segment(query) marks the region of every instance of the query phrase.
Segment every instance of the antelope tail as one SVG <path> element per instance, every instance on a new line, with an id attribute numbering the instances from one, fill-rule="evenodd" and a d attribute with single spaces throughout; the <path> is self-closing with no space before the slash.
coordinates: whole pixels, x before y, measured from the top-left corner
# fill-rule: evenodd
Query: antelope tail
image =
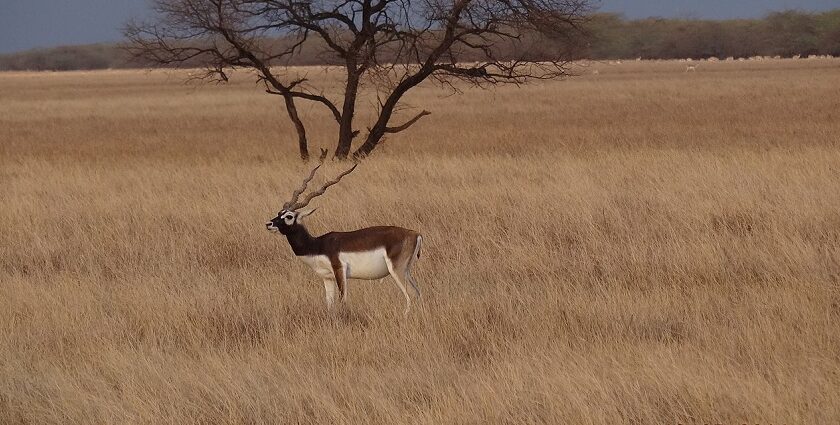
<path id="1" fill-rule="evenodd" d="M 421 250 L 422 236 L 420 235 L 417 236 L 417 241 L 414 254 L 417 259 L 421 258 L 420 257 Z"/>

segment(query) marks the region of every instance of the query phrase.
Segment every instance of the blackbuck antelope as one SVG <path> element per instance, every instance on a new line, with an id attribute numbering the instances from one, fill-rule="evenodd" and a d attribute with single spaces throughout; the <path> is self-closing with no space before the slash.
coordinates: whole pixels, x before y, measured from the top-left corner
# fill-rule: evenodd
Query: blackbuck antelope
<path id="1" fill-rule="evenodd" d="M 266 223 L 267 230 L 285 235 L 295 255 L 306 263 L 324 282 L 327 307 L 333 307 L 337 290 L 342 302 L 346 301 L 348 290 L 348 279 L 376 280 L 391 276 L 406 299 L 405 315 L 410 310 L 411 298 L 406 287 L 406 282 L 412 286 L 419 298 L 420 292 L 416 282 L 411 273 L 411 268 L 420 255 L 422 237 L 418 232 L 400 227 L 386 226 L 369 227 L 349 232 L 330 232 L 318 237 L 312 237 L 301 221 L 316 209 L 300 211 L 316 197 L 325 193 L 326 189 L 337 183 L 356 168 L 357 164 L 326 183 L 319 189 L 306 195 L 302 201 L 298 199 L 323 163 L 326 154 L 324 150 L 319 161 L 275 218 Z"/>

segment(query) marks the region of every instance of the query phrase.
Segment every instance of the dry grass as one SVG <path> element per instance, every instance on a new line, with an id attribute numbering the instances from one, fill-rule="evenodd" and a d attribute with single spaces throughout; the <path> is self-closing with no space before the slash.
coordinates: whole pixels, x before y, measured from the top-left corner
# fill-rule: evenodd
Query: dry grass
<path id="1" fill-rule="evenodd" d="M 391 283 L 351 282 L 349 306 L 331 316 L 324 311 L 322 285 L 281 239 L 263 229 L 304 169 L 295 159 L 294 139 L 276 101 L 242 76 L 229 86 L 198 87 L 181 85 L 181 76 L 137 71 L 0 75 L 0 423 L 789 423 L 837 423 L 840 410 L 840 60 L 705 64 L 691 74 L 678 62 L 591 65 L 584 76 L 568 81 L 447 97 L 433 86 L 420 89 L 410 101 L 435 113 L 410 131 L 390 140 L 380 153 L 323 198 L 309 227 L 316 233 L 384 223 L 421 230 L 426 239 L 417 275 L 425 294 L 423 305 L 403 320 L 400 294 Z M 314 139 L 330 143 L 330 127 L 309 126 Z M 305 115 L 327 123 L 324 112 L 312 106 Z"/>

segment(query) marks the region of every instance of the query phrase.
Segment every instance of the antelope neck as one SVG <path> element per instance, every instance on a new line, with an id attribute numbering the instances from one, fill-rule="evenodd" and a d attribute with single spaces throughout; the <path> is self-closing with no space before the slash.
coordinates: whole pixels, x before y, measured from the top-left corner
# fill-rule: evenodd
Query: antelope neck
<path id="1" fill-rule="evenodd" d="M 298 224 L 292 227 L 286 237 L 295 255 L 298 256 L 317 255 L 322 254 L 322 250 L 319 241 L 311 236 L 307 230 L 303 225 Z"/>

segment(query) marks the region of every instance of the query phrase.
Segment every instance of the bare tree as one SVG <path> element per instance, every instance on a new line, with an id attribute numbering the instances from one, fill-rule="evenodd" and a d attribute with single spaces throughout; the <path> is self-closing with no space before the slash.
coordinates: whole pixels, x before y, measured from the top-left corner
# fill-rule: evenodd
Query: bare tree
<path id="1" fill-rule="evenodd" d="M 589 0 L 170 0 L 152 0 L 155 16 L 151 21 L 129 23 L 124 31 L 129 41 L 128 49 L 135 56 L 159 65 L 174 66 L 199 63 L 207 68 L 203 78 L 226 82 L 229 71 L 239 68 L 253 69 L 268 93 L 282 97 L 287 112 L 296 129 L 301 159 L 309 159 L 306 130 L 298 111 L 298 102 L 314 102 L 328 109 L 337 124 L 338 134 L 334 157 L 344 159 L 350 155 L 354 140 L 360 133 L 354 121 L 361 86 L 368 83 L 375 88 L 378 105 L 376 119 L 368 128 L 363 140 L 352 154 L 355 159 L 369 155 L 387 135 L 405 130 L 430 113 L 425 110 L 400 123 L 391 124 L 395 114 L 402 109 L 401 100 L 408 91 L 427 79 L 455 88 L 454 82 L 460 80 L 479 87 L 504 83 L 520 84 L 535 79 L 551 79 L 566 76 L 581 24 L 589 10 Z M 343 68 L 346 73 L 342 101 L 335 101 L 312 85 L 298 69 L 288 66 L 307 49 L 319 49 L 320 60 Z"/>

